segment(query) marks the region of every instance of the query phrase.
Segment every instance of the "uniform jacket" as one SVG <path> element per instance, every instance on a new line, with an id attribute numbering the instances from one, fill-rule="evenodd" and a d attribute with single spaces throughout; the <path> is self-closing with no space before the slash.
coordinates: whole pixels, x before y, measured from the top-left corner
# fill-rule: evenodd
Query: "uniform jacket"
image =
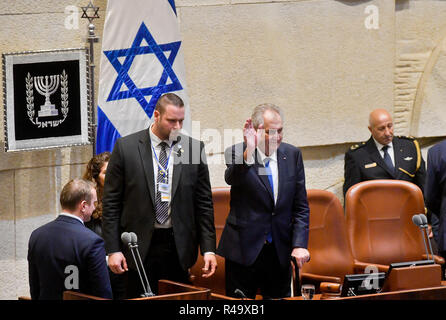
<path id="1" fill-rule="evenodd" d="M 411 138 L 401 137 L 394 137 L 392 142 L 394 151 L 395 169 L 393 172 L 388 168 L 378 150 L 372 137 L 366 142 L 352 147 L 345 155 L 345 179 L 343 188 L 344 196 L 350 187 L 360 182 L 369 180 L 382 179 L 391 179 L 408 181 L 414 183 L 423 191 L 424 187 L 426 171 L 425 170 L 425 164 L 420 151 L 417 141 Z"/>

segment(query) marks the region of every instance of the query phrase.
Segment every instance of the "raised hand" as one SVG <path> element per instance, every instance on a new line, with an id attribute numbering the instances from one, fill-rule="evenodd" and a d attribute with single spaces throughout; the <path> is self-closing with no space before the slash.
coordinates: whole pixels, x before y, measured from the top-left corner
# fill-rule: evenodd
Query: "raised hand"
<path id="1" fill-rule="evenodd" d="M 252 124 L 252 120 L 251 119 L 247 119 L 244 126 L 243 130 L 244 140 L 248 150 L 252 151 L 256 148 L 257 144 L 257 133 Z"/>

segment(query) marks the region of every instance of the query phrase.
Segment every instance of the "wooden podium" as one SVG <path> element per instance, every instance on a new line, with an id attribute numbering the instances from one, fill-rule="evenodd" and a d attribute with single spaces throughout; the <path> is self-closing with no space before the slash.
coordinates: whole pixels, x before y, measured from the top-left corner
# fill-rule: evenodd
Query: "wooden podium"
<path id="1" fill-rule="evenodd" d="M 441 266 L 437 264 L 430 264 L 432 265 L 427 265 L 404 267 L 391 269 L 391 270 L 383 286 L 383 292 L 388 292 L 404 290 L 408 290 L 426 288 L 437 287 L 441 286 Z"/>
<path id="2" fill-rule="evenodd" d="M 159 280 L 158 288 L 159 294 L 151 297 L 135 298 L 128 300 L 211 300 L 211 294 L 210 289 L 198 287 L 181 283 L 176 282 L 167 280 Z M 109 300 L 103 298 L 71 291 L 64 291 L 63 300 Z"/>

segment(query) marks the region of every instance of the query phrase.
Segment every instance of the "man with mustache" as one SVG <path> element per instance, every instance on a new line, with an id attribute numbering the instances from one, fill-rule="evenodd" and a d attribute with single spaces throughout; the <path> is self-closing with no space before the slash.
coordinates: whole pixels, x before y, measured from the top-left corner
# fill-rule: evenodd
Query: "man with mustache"
<path id="1" fill-rule="evenodd" d="M 372 134 L 369 140 L 361 144 L 352 146 L 349 151 L 345 154 L 345 179 L 343 187 L 344 197 L 351 186 L 363 181 L 379 179 L 389 179 L 402 180 L 414 183 L 419 187 L 424 195 L 424 190 L 426 174 L 425 162 L 422 157 L 420 147 L 418 143 L 414 138 L 401 136 L 395 137 L 392 117 L 388 111 L 384 109 L 375 109 L 370 114 L 368 128 Z M 438 218 L 429 212 L 428 217 L 429 223 L 433 230 L 429 232 L 433 247 L 436 248 L 436 242 L 431 239 L 436 236 L 438 227 Z"/>
<path id="2" fill-rule="evenodd" d="M 392 179 L 408 181 L 414 183 L 423 191 L 424 187 L 426 171 L 425 170 L 425 163 L 422 157 L 418 142 L 412 138 L 406 137 L 394 137 L 394 129 L 392 117 L 386 109 L 376 109 L 371 112 L 369 118 L 369 124 L 368 128 L 371 132 L 371 136 L 369 140 L 361 144 L 352 146 L 349 151 L 345 154 L 345 179 L 343 189 L 344 197 L 350 187 L 360 182 L 369 180 L 382 179 Z"/>

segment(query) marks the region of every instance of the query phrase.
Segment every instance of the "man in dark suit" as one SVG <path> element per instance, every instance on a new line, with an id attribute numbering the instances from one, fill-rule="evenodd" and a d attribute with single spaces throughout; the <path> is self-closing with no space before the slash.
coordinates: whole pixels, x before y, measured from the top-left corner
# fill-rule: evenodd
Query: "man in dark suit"
<path id="1" fill-rule="evenodd" d="M 425 193 L 426 206 L 439 219 L 438 242 L 439 255 L 446 259 L 446 240 L 445 236 L 446 232 L 446 223 L 445 219 L 446 215 L 446 141 L 442 141 L 429 149 L 427 160 L 427 171 Z"/>
<path id="2" fill-rule="evenodd" d="M 103 232 L 110 270 L 118 274 L 126 273 L 128 279 L 127 290 L 127 297 L 139 296 L 143 290 L 129 249 L 121 245 L 120 237 L 122 232 L 136 232 L 139 248 L 151 288 L 157 294 L 158 279 L 166 279 L 183 282 L 189 282 L 188 269 L 196 262 L 199 246 L 204 257 L 203 276 L 208 277 L 214 273 L 217 265 L 215 254 L 216 239 L 211 188 L 203 143 L 185 135 L 179 134 L 185 114 L 183 101 L 175 94 L 169 93 L 162 96 L 157 103 L 154 113 L 154 123 L 147 129 L 124 137 L 117 140 L 108 165 L 104 189 L 103 206 Z"/>
<path id="3" fill-rule="evenodd" d="M 418 143 L 414 138 L 400 137 L 394 137 L 393 132 L 393 121 L 391 115 L 384 109 L 377 109 L 371 112 L 369 119 L 369 129 L 372 135 L 368 141 L 361 144 L 352 146 L 349 151 L 345 154 L 345 179 L 343 189 L 344 197 L 350 187 L 360 182 L 369 180 L 382 179 L 391 179 L 408 181 L 414 183 L 423 191 L 425 180 L 425 163 L 422 157 Z"/>
<path id="4" fill-rule="evenodd" d="M 305 185 L 304 167 L 300 150 L 290 144 L 282 143 L 283 132 L 282 114 L 279 108 L 271 104 L 264 104 L 255 108 L 251 119 L 246 120 L 244 131 L 245 142 L 228 148 L 225 153 L 227 168 L 225 172 L 225 180 L 231 187 L 230 211 L 222 234 L 217 253 L 225 258 L 226 286 L 226 295 L 237 296 L 235 292 L 239 288 L 248 298 L 254 298 L 258 288 L 265 299 L 290 296 L 291 270 L 291 257 L 295 257 L 299 267 L 309 260 L 310 255 L 307 249 L 309 228 L 309 210 Z"/>
<path id="5" fill-rule="evenodd" d="M 65 185 L 60 196 L 60 201 L 63 212 L 59 215 L 57 219 L 33 231 L 29 241 L 28 257 L 29 267 L 29 279 L 31 298 L 37 300 L 62 299 L 64 290 L 72 290 L 105 298 L 112 298 L 111 287 L 106 262 L 106 258 L 103 239 L 84 226 L 84 222 L 89 221 L 95 208 L 96 196 L 96 191 L 93 183 L 80 179 L 74 179 Z"/>

